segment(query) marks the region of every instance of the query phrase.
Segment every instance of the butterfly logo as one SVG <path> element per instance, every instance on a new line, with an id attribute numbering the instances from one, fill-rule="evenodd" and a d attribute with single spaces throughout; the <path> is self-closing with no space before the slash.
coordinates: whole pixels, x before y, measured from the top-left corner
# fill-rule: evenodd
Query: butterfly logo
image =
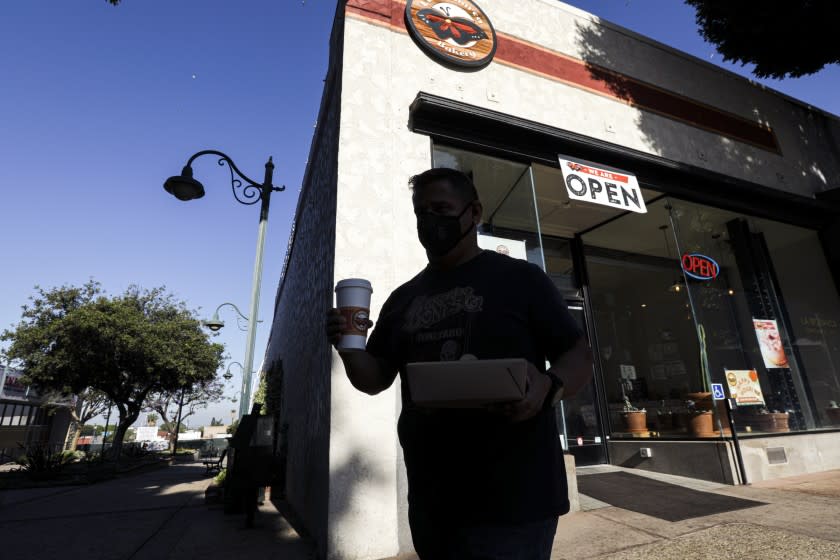
<path id="1" fill-rule="evenodd" d="M 473 22 L 468 19 L 460 17 L 450 17 L 438 10 L 434 9 L 422 9 L 417 13 L 417 17 L 430 27 L 441 40 L 445 40 L 452 39 L 460 45 L 464 45 L 487 38 L 486 33 Z"/>

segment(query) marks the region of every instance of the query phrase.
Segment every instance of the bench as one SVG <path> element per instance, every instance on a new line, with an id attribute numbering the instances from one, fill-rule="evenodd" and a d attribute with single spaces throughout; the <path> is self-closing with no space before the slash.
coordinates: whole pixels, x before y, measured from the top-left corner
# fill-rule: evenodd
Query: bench
<path id="1" fill-rule="evenodd" d="M 205 466 L 206 470 L 205 474 L 207 475 L 220 472 L 227 453 L 227 449 L 226 448 L 218 458 L 203 460 L 203 465 Z"/>

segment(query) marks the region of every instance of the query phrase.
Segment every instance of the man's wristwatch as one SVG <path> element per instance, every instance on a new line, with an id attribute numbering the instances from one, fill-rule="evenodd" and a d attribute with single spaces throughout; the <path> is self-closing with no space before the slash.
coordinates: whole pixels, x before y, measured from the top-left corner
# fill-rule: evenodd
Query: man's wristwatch
<path id="1" fill-rule="evenodd" d="M 556 405 L 563 397 L 565 387 L 562 379 L 550 370 L 546 370 L 546 374 L 549 378 L 551 382 L 551 386 L 545 398 L 545 404 L 552 407 Z"/>

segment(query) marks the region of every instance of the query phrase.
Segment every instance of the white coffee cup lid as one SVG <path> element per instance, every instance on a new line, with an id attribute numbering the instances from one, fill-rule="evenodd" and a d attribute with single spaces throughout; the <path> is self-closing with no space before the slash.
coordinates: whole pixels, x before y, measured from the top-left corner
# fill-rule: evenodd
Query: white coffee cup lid
<path id="1" fill-rule="evenodd" d="M 370 282 L 366 279 L 354 278 L 349 278 L 341 280 L 337 283 L 335 287 L 335 291 L 345 288 L 363 288 L 372 291 L 372 287 Z"/>

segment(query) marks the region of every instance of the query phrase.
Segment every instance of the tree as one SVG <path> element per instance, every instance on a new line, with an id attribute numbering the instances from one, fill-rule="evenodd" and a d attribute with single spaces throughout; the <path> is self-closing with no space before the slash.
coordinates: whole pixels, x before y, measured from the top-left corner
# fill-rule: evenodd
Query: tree
<path id="1" fill-rule="evenodd" d="M 118 409 L 119 415 L 112 452 L 118 458 L 126 431 L 137 420 L 149 393 L 171 391 L 203 381 L 211 381 L 222 364 L 223 346 L 210 342 L 192 311 L 161 287 L 147 290 L 132 285 L 120 296 L 106 297 L 97 281 L 91 281 L 80 287 L 66 286 L 46 290 L 36 287 L 36 293 L 23 308 L 21 322 L 12 330 L 5 330 L 0 339 L 12 342 L 3 353 L 6 359 L 20 365 L 26 382 L 45 390 L 56 391 L 65 395 L 80 394 L 89 388 L 105 394 Z"/>
<path id="2" fill-rule="evenodd" d="M 266 406 L 267 380 L 267 376 L 263 373 L 261 373 L 260 378 L 257 389 L 254 395 L 254 404 L 260 404 L 260 414 L 266 414 Z"/>
<path id="3" fill-rule="evenodd" d="M 67 442 L 69 450 L 75 450 L 80 436 L 84 427 L 90 420 L 106 411 L 110 403 L 109 398 L 103 393 L 94 389 L 87 388 L 75 396 L 75 403 L 68 407 L 71 418 L 71 428 Z M 48 403 L 55 401 L 60 401 L 64 396 L 59 392 L 53 391 L 44 395 L 44 401 Z M 56 408 L 61 405 L 47 406 L 47 408 Z"/>
<path id="4" fill-rule="evenodd" d="M 224 425 L 222 419 L 217 419 L 213 417 L 212 416 L 210 426 L 213 427 L 220 427 Z"/>
<path id="5" fill-rule="evenodd" d="M 174 390 L 163 390 L 150 394 L 145 404 L 146 409 L 155 411 L 167 425 L 172 425 L 173 429 L 168 431 L 174 434 L 174 426 L 177 422 L 179 407 L 182 413 L 180 417 L 182 424 L 189 417 L 199 410 L 205 408 L 211 403 L 219 402 L 223 398 L 224 384 L 217 379 L 213 379 L 197 381 L 190 386 Z"/>
<path id="6" fill-rule="evenodd" d="M 160 430 L 166 432 L 170 434 L 175 434 L 176 424 L 175 422 L 163 422 L 159 427 Z M 182 423 L 178 428 L 178 432 L 181 433 L 188 431 L 188 427 Z"/>
<path id="7" fill-rule="evenodd" d="M 146 418 L 147 426 L 155 426 L 159 418 L 157 414 L 152 412 L 152 413 L 147 414 Z"/>
<path id="8" fill-rule="evenodd" d="M 239 419 L 237 419 L 232 422 L 230 426 L 228 426 L 227 431 L 228 434 L 235 434 L 236 431 L 239 425 Z"/>
<path id="9" fill-rule="evenodd" d="M 697 10 L 696 21 L 705 40 L 715 45 L 725 60 L 755 65 L 753 72 L 756 76 L 777 78 L 798 77 L 817 72 L 826 65 L 840 62 L 840 43 L 835 39 L 836 23 L 840 17 L 840 3 L 835 0 L 804 0 L 784 2 L 769 2 L 762 0 L 723 1 L 719 0 L 684 0 Z"/>

